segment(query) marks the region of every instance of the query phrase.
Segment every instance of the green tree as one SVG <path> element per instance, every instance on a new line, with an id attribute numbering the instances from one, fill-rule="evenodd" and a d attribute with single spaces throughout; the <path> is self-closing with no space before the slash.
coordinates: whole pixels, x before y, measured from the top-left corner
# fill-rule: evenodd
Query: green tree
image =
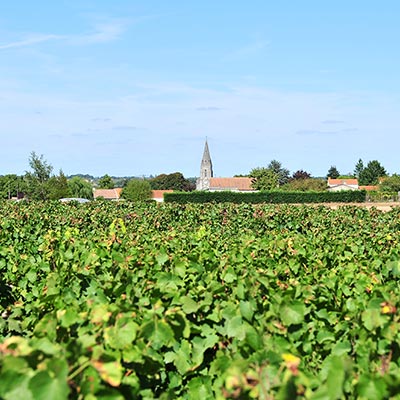
<path id="1" fill-rule="evenodd" d="M 396 174 L 391 175 L 393 176 L 383 178 L 379 186 L 379 190 L 383 192 L 400 192 L 400 175 Z"/>
<path id="2" fill-rule="evenodd" d="M 34 200 L 44 200 L 48 199 L 49 193 L 48 181 L 50 178 L 53 168 L 43 157 L 43 155 L 39 156 L 33 151 L 30 156 L 29 163 L 31 170 L 30 172 L 26 172 L 25 177 L 26 186 L 26 190 L 28 197 Z"/>
<path id="3" fill-rule="evenodd" d="M 300 180 L 309 179 L 311 178 L 311 174 L 303 170 L 298 170 L 292 174 L 292 180 Z"/>
<path id="4" fill-rule="evenodd" d="M 24 177 L 13 174 L 8 174 L 0 177 L 0 199 L 9 199 L 13 197 L 17 197 L 19 198 L 23 197 L 23 196 L 26 191 L 26 185 Z"/>
<path id="5" fill-rule="evenodd" d="M 75 176 L 69 180 L 68 183 L 69 190 L 71 197 L 89 199 L 89 200 L 93 199 L 93 188 L 91 184 L 86 180 L 78 176 Z"/>
<path id="6" fill-rule="evenodd" d="M 279 185 L 278 175 L 271 169 L 267 168 L 258 167 L 251 170 L 249 175 L 252 179 L 252 187 L 256 190 L 269 190 L 276 189 Z"/>
<path id="7" fill-rule="evenodd" d="M 278 182 L 279 186 L 286 184 L 289 180 L 289 177 L 290 173 L 288 169 L 282 167 L 282 163 L 276 160 L 272 160 L 268 165 L 267 168 L 271 170 L 276 174 L 278 178 Z"/>
<path id="8" fill-rule="evenodd" d="M 371 160 L 373 161 L 368 162 L 367 166 L 364 168 L 360 174 L 359 179 L 359 184 L 362 185 L 374 185 L 378 184 L 379 180 L 379 178 L 383 177 L 387 175 L 385 168 L 381 165 L 379 161 L 375 160 Z"/>
<path id="9" fill-rule="evenodd" d="M 327 187 L 326 180 L 317 178 L 308 178 L 304 179 L 294 179 L 282 187 L 283 190 L 290 191 L 323 191 L 327 190 Z"/>
<path id="10" fill-rule="evenodd" d="M 143 201 L 147 200 L 151 198 L 151 188 L 150 184 L 148 180 L 135 179 L 131 179 L 127 184 L 123 190 L 121 196 L 122 198 L 133 201 Z"/>
<path id="11" fill-rule="evenodd" d="M 69 192 L 68 181 L 61 169 L 60 172 L 58 176 L 51 176 L 48 180 L 46 184 L 48 188 L 48 199 L 53 200 L 57 200 L 62 198 L 69 197 L 70 193 Z"/>
<path id="12" fill-rule="evenodd" d="M 183 176 L 183 174 L 179 172 L 168 174 L 161 174 L 149 180 L 152 190 L 171 190 L 190 191 L 195 189 L 195 185 Z"/>
<path id="13" fill-rule="evenodd" d="M 355 166 L 354 173 L 355 177 L 359 179 L 364 169 L 364 164 L 361 158 L 360 158 L 356 164 Z"/>
<path id="14" fill-rule="evenodd" d="M 101 189 L 113 189 L 114 187 L 114 182 L 111 177 L 107 174 L 100 178 L 100 179 L 98 183 L 98 187 Z"/>
<path id="15" fill-rule="evenodd" d="M 327 178 L 336 179 L 341 175 L 336 167 L 337 166 L 331 166 L 328 171 L 327 176 Z"/>

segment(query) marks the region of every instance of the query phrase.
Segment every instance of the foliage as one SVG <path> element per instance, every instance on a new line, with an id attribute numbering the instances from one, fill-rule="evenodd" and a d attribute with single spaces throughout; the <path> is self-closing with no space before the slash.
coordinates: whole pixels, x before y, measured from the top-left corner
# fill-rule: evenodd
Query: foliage
<path id="1" fill-rule="evenodd" d="M 48 192 L 48 199 L 52 200 L 56 200 L 67 197 L 70 195 L 68 184 L 68 181 L 66 177 L 62 171 L 60 171 L 59 175 L 50 177 L 48 181 L 47 180 Z"/>
<path id="2" fill-rule="evenodd" d="M 69 196 L 69 191 L 67 179 L 61 169 L 58 175 L 52 175 L 53 167 L 44 159 L 43 155 L 39 156 L 34 152 L 32 152 L 29 160 L 29 164 L 31 168 L 31 171 L 26 173 L 24 179 L 25 183 L 24 188 L 29 199 L 36 200 L 55 200 Z"/>
<path id="3" fill-rule="evenodd" d="M 179 172 L 168 174 L 162 174 L 150 179 L 150 185 L 153 190 L 171 190 L 190 191 L 195 189 L 195 185 L 183 176 L 183 174 Z"/>
<path id="4" fill-rule="evenodd" d="M 250 171 L 249 175 L 252 179 L 252 187 L 257 190 L 271 190 L 275 189 L 280 186 L 286 184 L 289 180 L 289 169 L 283 168 L 281 162 L 276 160 L 272 160 L 267 167 L 259 167 L 255 168 Z"/>
<path id="5" fill-rule="evenodd" d="M 26 185 L 25 181 L 23 177 L 12 174 L 8 174 L 0 177 L 0 199 L 9 199 L 13 197 L 19 197 L 17 198 L 23 197 L 23 194 L 26 190 Z"/>
<path id="6" fill-rule="evenodd" d="M 9 399 L 132 399 L 137 398 L 228 399 L 385 399 L 397 397 L 400 386 L 400 319 L 399 308 L 400 244 L 398 240 L 400 209 L 388 213 L 348 206 L 333 210 L 323 207 L 219 204 L 199 205 L 113 203 L 63 204 L 15 204 L 3 202 L 0 206 L 1 273 L 0 366 L 0 398 Z"/>
<path id="7" fill-rule="evenodd" d="M 377 191 L 367 191 L 366 196 L 366 201 L 371 202 L 389 202 L 400 201 L 400 200 L 398 192 L 384 191 L 379 191 L 381 190 Z"/>
<path id="8" fill-rule="evenodd" d="M 328 171 L 327 176 L 327 178 L 336 179 L 341 175 L 336 167 L 337 166 L 331 166 Z"/>
<path id="9" fill-rule="evenodd" d="M 289 181 L 289 177 L 290 173 L 288 169 L 282 167 L 282 163 L 276 160 L 273 160 L 268 164 L 267 169 L 271 170 L 277 175 L 278 179 L 278 185 L 281 186 L 285 184 Z"/>
<path id="10" fill-rule="evenodd" d="M 101 189 L 113 189 L 114 187 L 114 182 L 112 178 L 107 174 L 105 175 L 99 179 L 98 184 L 98 188 Z"/>
<path id="11" fill-rule="evenodd" d="M 396 174 L 391 175 L 393 176 L 383 178 L 379 185 L 379 190 L 385 192 L 400 192 L 400 175 Z"/>
<path id="12" fill-rule="evenodd" d="M 379 178 L 383 177 L 387 175 L 385 168 L 381 165 L 379 161 L 375 160 L 368 162 L 367 166 L 363 169 L 359 176 L 359 184 L 362 185 L 375 185 L 379 183 Z"/>
<path id="13" fill-rule="evenodd" d="M 303 170 L 298 170 L 292 174 L 292 180 L 306 179 L 310 179 L 311 178 L 311 174 Z"/>
<path id="14" fill-rule="evenodd" d="M 27 195 L 30 199 L 35 200 L 45 200 L 49 198 L 49 187 L 48 182 L 50 178 L 53 167 L 44 159 L 43 155 L 38 156 L 35 152 L 32 152 L 30 156 L 29 163 L 31 170 L 30 172 L 26 172 L 25 176 L 26 188 Z"/>
<path id="15" fill-rule="evenodd" d="M 252 179 L 252 185 L 253 189 L 258 190 L 269 190 L 274 189 L 278 187 L 278 175 L 273 171 L 271 169 L 258 167 L 251 170 L 249 175 Z"/>
<path id="16" fill-rule="evenodd" d="M 123 190 L 121 196 L 122 198 L 133 201 L 141 201 L 148 200 L 151 196 L 151 187 L 149 181 L 145 180 L 137 179 L 133 179 L 128 182 L 126 186 Z"/>
<path id="17" fill-rule="evenodd" d="M 282 203 L 296 203 L 300 204 L 313 203 L 340 202 L 365 202 L 365 191 L 341 191 L 333 192 L 325 191 L 315 192 L 291 191 L 292 192 L 276 190 L 274 191 L 263 191 L 246 193 L 246 192 L 219 191 L 215 192 L 205 191 L 198 191 L 189 193 L 185 192 L 181 192 L 165 193 L 164 198 L 164 202 L 173 202 L 182 204 L 193 203 L 205 203 L 210 202 L 223 203 L 227 202 L 232 203 L 273 203 L 277 204 Z"/>
<path id="18" fill-rule="evenodd" d="M 282 190 L 289 191 L 327 191 L 327 184 L 326 180 L 322 179 L 314 178 L 308 178 L 306 179 L 294 179 L 282 187 Z"/>
<path id="19" fill-rule="evenodd" d="M 355 177 L 359 179 L 362 174 L 362 173 L 364 169 L 364 164 L 361 158 L 360 158 L 355 166 L 354 173 Z"/>
<path id="20" fill-rule="evenodd" d="M 29 160 L 29 164 L 32 170 L 32 174 L 39 182 L 44 183 L 50 178 L 53 167 L 45 160 L 43 155 L 38 156 L 35 152 L 31 152 L 30 158 Z"/>
<path id="21" fill-rule="evenodd" d="M 71 196 L 77 198 L 93 199 L 93 188 L 91 184 L 86 180 L 81 177 L 77 176 L 75 176 L 68 180 L 68 185 L 69 191 Z"/>

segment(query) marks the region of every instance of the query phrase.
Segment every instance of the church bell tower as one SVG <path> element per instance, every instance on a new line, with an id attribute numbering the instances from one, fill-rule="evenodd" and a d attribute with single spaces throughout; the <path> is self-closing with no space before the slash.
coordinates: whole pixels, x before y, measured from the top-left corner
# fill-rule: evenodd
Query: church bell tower
<path id="1" fill-rule="evenodd" d="M 196 190 L 209 190 L 210 186 L 210 178 L 214 176 L 213 175 L 212 163 L 208 146 L 208 143 L 206 139 L 201 165 L 200 172 L 200 176 L 197 181 L 196 186 Z"/>

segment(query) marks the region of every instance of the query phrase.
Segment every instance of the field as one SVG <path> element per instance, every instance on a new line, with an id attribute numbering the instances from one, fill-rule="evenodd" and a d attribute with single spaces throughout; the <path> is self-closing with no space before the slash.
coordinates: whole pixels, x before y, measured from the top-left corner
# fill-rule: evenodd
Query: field
<path id="1" fill-rule="evenodd" d="M 339 399 L 346 398 L 375 399 L 400 398 L 400 326 L 399 322 L 400 230 L 400 209 L 396 207 L 386 212 L 354 206 L 341 207 L 210 204 L 201 205 L 143 204 L 94 202 L 87 204 L 0 204 L 0 301 L 2 318 L 0 322 L 0 399 L 175 399 Z"/>
<path id="2" fill-rule="evenodd" d="M 369 209 L 374 208 L 381 211 L 389 211 L 395 208 L 396 208 L 400 207 L 400 203 L 398 202 L 365 202 L 361 203 L 352 203 L 347 205 L 349 205 L 361 207 Z M 343 206 L 343 203 L 328 203 L 327 206 L 333 209 L 335 209 L 339 208 Z"/>

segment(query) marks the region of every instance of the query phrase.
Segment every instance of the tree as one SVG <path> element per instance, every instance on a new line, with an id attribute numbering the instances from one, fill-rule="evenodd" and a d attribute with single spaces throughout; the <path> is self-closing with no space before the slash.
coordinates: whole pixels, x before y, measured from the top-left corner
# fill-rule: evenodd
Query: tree
<path id="1" fill-rule="evenodd" d="M 325 180 L 324 179 L 312 178 L 307 178 L 305 179 L 294 179 L 290 181 L 290 182 L 283 186 L 283 189 L 289 191 L 323 191 L 327 190 L 327 185 Z"/>
<path id="2" fill-rule="evenodd" d="M 327 178 L 336 179 L 340 176 L 340 174 L 336 167 L 337 166 L 331 166 L 327 174 Z"/>
<path id="3" fill-rule="evenodd" d="M 89 199 L 89 200 L 93 199 L 93 188 L 91 184 L 86 180 L 78 176 L 75 176 L 68 181 L 68 186 L 71 197 Z"/>
<path id="4" fill-rule="evenodd" d="M 100 178 L 100 179 L 98 183 L 98 187 L 101 189 L 113 189 L 114 187 L 114 183 L 111 177 L 107 174 Z"/>
<path id="5" fill-rule="evenodd" d="M 28 197 L 34 200 L 47 200 L 49 193 L 49 188 L 47 183 L 50 178 L 53 167 L 44 160 L 43 155 L 39 156 L 34 152 L 32 152 L 29 160 L 29 164 L 31 168 L 32 172 L 26 172 L 25 177 L 26 184 L 27 188 L 26 189 Z"/>
<path id="6" fill-rule="evenodd" d="M 256 190 L 269 190 L 276 189 L 279 185 L 278 176 L 276 172 L 271 169 L 267 168 L 262 168 L 258 167 L 251 170 L 249 175 L 252 179 L 252 187 Z"/>
<path id="7" fill-rule="evenodd" d="M 171 190 L 190 191 L 195 189 L 195 185 L 183 176 L 183 174 L 179 172 L 168 174 L 161 174 L 149 180 L 152 190 Z"/>
<path id="8" fill-rule="evenodd" d="M 294 172 L 292 176 L 292 180 L 297 180 L 302 179 L 302 180 L 306 179 L 310 179 L 311 178 L 311 174 L 303 170 L 299 170 L 295 172 Z"/>
<path id="9" fill-rule="evenodd" d="M 276 174 L 278 178 L 278 182 L 279 186 L 286 184 L 289 180 L 289 175 L 290 173 L 288 169 L 282 167 L 282 163 L 276 160 L 272 160 L 268 165 L 267 168 L 271 170 Z"/>
<path id="10" fill-rule="evenodd" d="M 58 176 L 53 176 L 49 178 L 46 184 L 47 184 L 48 188 L 48 199 L 53 200 L 58 200 L 62 198 L 69 197 L 69 192 L 68 181 L 61 169 L 60 172 Z"/>
<path id="11" fill-rule="evenodd" d="M 400 175 L 396 174 L 391 175 L 393 176 L 383 178 L 379 186 L 379 190 L 383 192 L 400 192 Z"/>
<path id="12" fill-rule="evenodd" d="M 123 190 L 121 196 L 122 198 L 133 201 L 143 201 L 147 200 L 151 198 L 151 187 L 149 181 L 145 180 L 135 179 L 131 179 Z"/>
<path id="13" fill-rule="evenodd" d="M 359 179 L 364 169 L 364 165 L 362 159 L 360 158 L 356 164 L 355 166 L 354 173 L 355 177 Z"/>
<path id="14" fill-rule="evenodd" d="M 22 198 L 26 190 L 26 184 L 24 180 L 24 177 L 13 174 L 8 174 L 0 177 L 0 199 L 9 199 L 15 197 Z"/>
<path id="15" fill-rule="evenodd" d="M 359 184 L 362 185 L 374 185 L 378 184 L 379 178 L 383 177 L 387 175 L 385 168 L 381 165 L 379 161 L 375 160 L 368 162 L 367 166 L 363 169 L 359 177 Z"/>

